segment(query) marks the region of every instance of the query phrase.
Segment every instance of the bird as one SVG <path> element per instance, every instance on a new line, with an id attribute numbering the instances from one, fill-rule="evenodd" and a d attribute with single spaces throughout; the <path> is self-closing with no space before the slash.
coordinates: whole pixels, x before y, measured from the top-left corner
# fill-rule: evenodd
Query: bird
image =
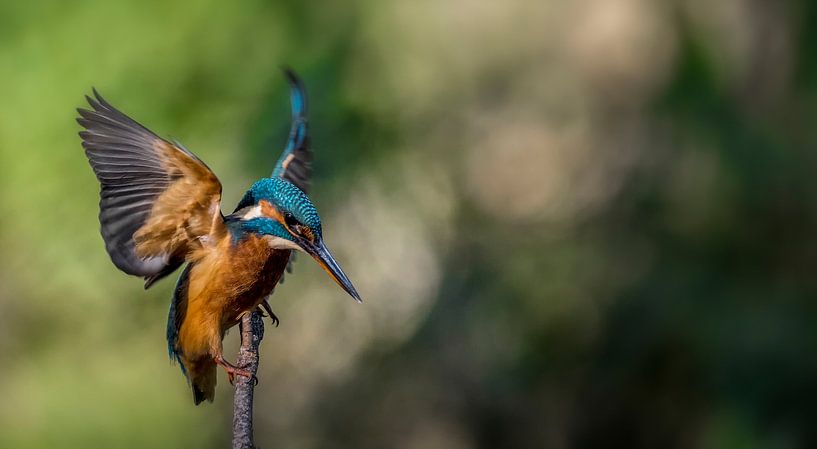
<path id="1" fill-rule="evenodd" d="M 308 109 L 306 91 L 303 81 L 290 69 L 283 69 L 289 85 L 292 122 L 287 142 L 270 175 L 253 183 L 230 214 L 224 215 L 221 208 L 222 185 L 216 175 L 203 161 L 177 141 L 164 139 L 111 105 L 95 88 L 85 98 L 91 109 L 78 108 L 77 122 L 83 128 L 79 133 L 87 159 L 100 184 L 99 221 L 106 250 L 116 268 L 128 274 L 144 278 L 146 290 L 184 265 L 173 292 L 167 325 L 168 351 L 172 361 L 177 362 L 192 389 L 194 404 L 214 400 L 218 365 L 224 369 L 231 383 L 237 375 L 256 379 L 252 373 L 230 363 L 224 358 L 222 342 L 225 333 L 239 322 L 244 314 L 263 308 L 277 326 L 278 320 L 267 300 L 298 251 L 309 254 L 347 294 L 360 303 L 361 297 L 324 242 L 320 216 L 307 194 L 310 186 L 312 154 L 307 116 Z"/>

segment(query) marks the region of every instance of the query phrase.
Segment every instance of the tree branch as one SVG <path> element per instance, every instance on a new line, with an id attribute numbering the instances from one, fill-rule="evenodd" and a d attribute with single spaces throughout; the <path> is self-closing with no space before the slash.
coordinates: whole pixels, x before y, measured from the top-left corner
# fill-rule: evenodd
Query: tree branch
<path id="1" fill-rule="evenodd" d="M 254 383 L 253 379 L 240 376 L 235 376 L 235 383 L 233 427 L 233 438 L 232 445 L 234 449 L 255 449 L 253 438 L 253 403 Z M 256 310 L 251 313 L 244 315 L 240 323 L 241 345 L 236 365 L 256 375 L 259 362 L 259 345 L 264 335 L 264 328 L 261 314 Z"/>

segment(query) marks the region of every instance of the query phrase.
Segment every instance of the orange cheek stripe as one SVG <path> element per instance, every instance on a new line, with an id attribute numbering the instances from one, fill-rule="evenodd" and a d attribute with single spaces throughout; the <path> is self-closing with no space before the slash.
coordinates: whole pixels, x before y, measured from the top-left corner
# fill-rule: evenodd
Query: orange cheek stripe
<path id="1" fill-rule="evenodd" d="M 287 225 L 282 214 L 269 202 L 265 200 L 261 200 L 259 203 L 261 208 L 261 213 L 262 215 L 273 219 L 284 226 L 290 233 L 293 233 L 291 229 Z"/>
<path id="2" fill-rule="evenodd" d="M 277 209 L 269 202 L 265 200 L 261 200 L 259 203 L 261 210 L 261 214 L 267 217 L 274 219 L 280 223 L 284 223 L 283 217 Z"/>
<path id="3" fill-rule="evenodd" d="M 302 235 L 309 240 L 309 241 L 314 243 L 314 235 L 311 229 L 303 226 L 302 231 Z"/>
<path id="4" fill-rule="evenodd" d="M 282 214 L 269 202 L 265 200 L 260 200 L 259 203 L 262 215 L 275 220 L 280 223 L 293 235 L 299 235 L 288 226 Z M 313 231 L 309 228 L 305 226 L 300 226 L 301 235 L 314 243 L 315 239 Z"/>

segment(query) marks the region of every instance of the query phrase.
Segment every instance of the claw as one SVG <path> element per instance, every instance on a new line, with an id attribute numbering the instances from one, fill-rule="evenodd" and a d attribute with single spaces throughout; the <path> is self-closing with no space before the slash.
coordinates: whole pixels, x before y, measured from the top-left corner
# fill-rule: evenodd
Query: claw
<path id="1" fill-rule="evenodd" d="M 267 313 L 270 317 L 272 323 L 277 327 L 279 326 L 280 321 L 278 318 L 273 312 L 267 300 L 265 299 L 260 305 Z"/>

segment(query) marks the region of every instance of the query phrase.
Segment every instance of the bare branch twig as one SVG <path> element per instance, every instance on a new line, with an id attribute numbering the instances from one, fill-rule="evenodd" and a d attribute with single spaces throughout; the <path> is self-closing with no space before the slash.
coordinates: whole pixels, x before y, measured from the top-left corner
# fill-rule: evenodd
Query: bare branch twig
<path id="1" fill-rule="evenodd" d="M 254 383 L 253 379 L 236 375 L 235 382 L 233 428 L 233 438 L 232 445 L 234 449 L 255 449 L 253 438 L 253 403 Z M 257 310 L 243 316 L 240 324 L 241 334 L 241 345 L 236 365 L 256 375 L 259 361 L 259 345 L 264 335 L 264 328 L 261 314 Z"/>

